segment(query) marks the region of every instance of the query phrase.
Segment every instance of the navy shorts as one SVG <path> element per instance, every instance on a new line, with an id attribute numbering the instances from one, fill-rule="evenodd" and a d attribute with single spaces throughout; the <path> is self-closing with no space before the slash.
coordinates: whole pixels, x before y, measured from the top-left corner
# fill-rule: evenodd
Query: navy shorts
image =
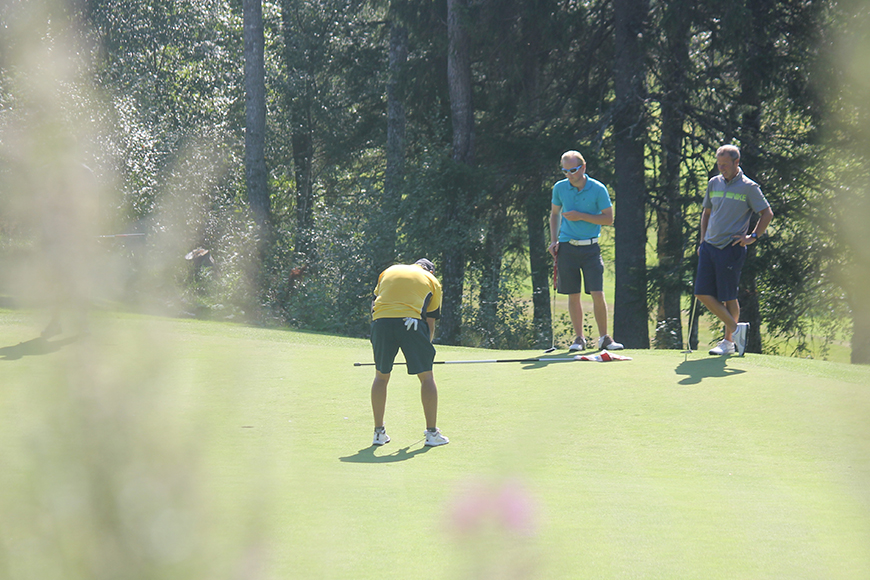
<path id="1" fill-rule="evenodd" d="M 408 374 L 414 375 L 432 370 L 436 350 L 429 340 L 430 332 L 425 320 L 418 320 L 417 330 L 407 328 L 403 318 L 382 318 L 373 321 L 371 328 L 371 340 L 376 368 L 380 373 L 389 374 L 393 370 L 395 358 L 401 348 L 406 361 Z"/>
<path id="2" fill-rule="evenodd" d="M 708 295 L 716 297 L 721 303 L 737 299 L 739 282 L 743 265 L 746 259 L 747 251 L 746 247 L 739 245 L 729 245 L 721 249 L 703 241 L 700 248 L 699 258 L 694 291 L 695 295 Z"/>
<path id="3" fill-rule="evenodd" d="M 557 291 L 562 294 L 579 294 L 581 290 L 581 280 L 584 284 L 586 294 L 598 291 L 603 291 L 603 278 L 604 266 L 599 244 L 584 246 L 574 246 L 567 242 L 560 242 L 557 257 Z"/>

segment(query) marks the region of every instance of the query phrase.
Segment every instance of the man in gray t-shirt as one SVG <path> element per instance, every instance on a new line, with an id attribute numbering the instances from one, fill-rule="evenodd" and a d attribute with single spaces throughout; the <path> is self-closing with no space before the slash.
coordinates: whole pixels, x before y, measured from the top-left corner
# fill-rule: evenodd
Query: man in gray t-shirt
<path id="1" fill-rule="evenodd" d="M 724 338 L 717 346 L 710 350 L 710 354 L 721 355 L 737 352 L 742 356 L 745 350 L 748 323 L 739 323 L 740 307 L 737 299 L 738 285 L 748 246 L 764 233 L 773 217 L 773 213 L 758 184 L 746 177 L 739 166 L 740 158 L 739 149 L 732 145 L 724 145 L 717 150 L 717 164 L 720 174 L 709 181 L 704 201 L 700 227 L 701 243 L 698 251 L 699 259 L 694 292 L 697 298 L 725 324 Z M 751 216 L 758 212 L 759 219 L 752 233 L 748 232 Z"/>

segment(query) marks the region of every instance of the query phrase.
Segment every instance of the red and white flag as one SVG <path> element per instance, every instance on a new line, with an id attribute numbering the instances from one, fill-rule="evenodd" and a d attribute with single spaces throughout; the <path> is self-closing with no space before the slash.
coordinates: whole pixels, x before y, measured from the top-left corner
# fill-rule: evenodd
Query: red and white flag
<path id="1" fill-rule="evenodd" d="M 626 361 L 633 360 L 629 357 L 612 353 L 606 350 L 604 350 L 599 353 L 588 355 L 576 355 L 574 359 L 580 361 L 607 362 L 612 361 Z"/>

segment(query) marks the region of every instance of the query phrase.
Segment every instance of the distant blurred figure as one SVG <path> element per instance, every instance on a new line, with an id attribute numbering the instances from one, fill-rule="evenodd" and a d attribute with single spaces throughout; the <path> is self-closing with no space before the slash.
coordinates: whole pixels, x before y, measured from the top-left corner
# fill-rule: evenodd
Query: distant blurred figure
<path id="1" fill-rule="evenodd" d="M 50 172 L 48 190 L 43 192 L 46 201 L 39 209 L 39 215 L 42 273 L 36 283 L 43 286 L 42 291 L 50 303 L 51 319 L 40 335 L 46 339 L 62 334 L 65 321 L 79 335 L 89 334 L 88 313 L 94 293 L 97 238 L 94 229 L 97 225 L 95 201 L 97 196 L 98 184 L 94 173 L 87 165 L 80 163 L 64 171 L 63 163 L 57 173 Z"/>

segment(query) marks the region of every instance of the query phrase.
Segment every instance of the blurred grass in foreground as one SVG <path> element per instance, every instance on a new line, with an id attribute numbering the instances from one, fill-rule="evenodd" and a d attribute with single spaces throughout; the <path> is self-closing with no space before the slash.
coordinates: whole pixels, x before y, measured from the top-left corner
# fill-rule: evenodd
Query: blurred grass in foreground
<path id="1" fill-rule="evenodd" d="M 870 574 L 870 494 L 870 435 L 865 417 L 870 413 L 870 368 L 771 356 L 719 357 L 663 351 L 629 351 L 632 362 L 445 365 L 435 370 L 440 392 L 439 424 L 452 443 L 429 451 L 422 446 L 423 419 L 416 378 L 396 373 L 387 403 L 387 427 L 393 441 L 382 448 L 371 448 L 370 369 L 351 365 L 371 360 L 370 345 L 364 340 L 228 324 L 95 313 L 89 337 L 54 337 L 42 348 L 20 349 L 38 335 L 44 312 L 0 309 L 0 435 L 5 469 L 0 472 L 0 571 L 10 578 L 420 578 L 532 578 L 699 577 L 709 578 L 768 577 L 852 579 Z M 439 347 L 439 360 L 489 358 L 474 349 Z M 520 351 L 501 353 L 510 358 L 541 354 Z"/>

